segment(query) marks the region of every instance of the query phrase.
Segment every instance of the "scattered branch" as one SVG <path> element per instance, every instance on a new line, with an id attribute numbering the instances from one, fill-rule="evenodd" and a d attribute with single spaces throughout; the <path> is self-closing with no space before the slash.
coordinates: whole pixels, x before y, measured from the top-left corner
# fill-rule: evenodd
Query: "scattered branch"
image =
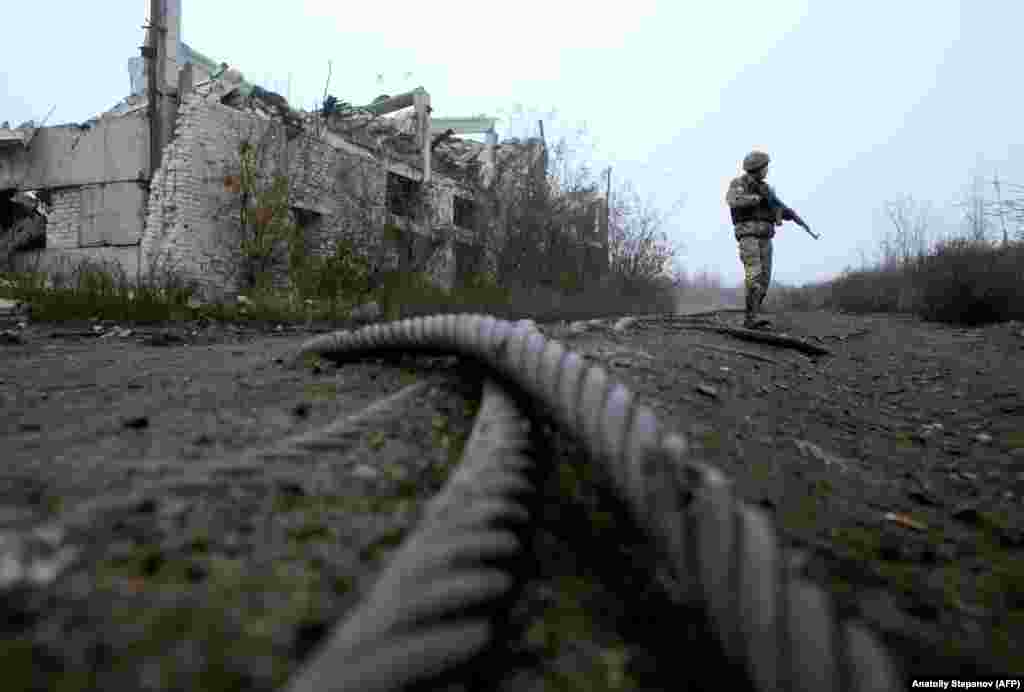
<path id="1" fill-rule="evenodd" d="M 707 345 L 703 344 L 692 344 L 692 346 L 699 349 L 715 351 L 716 352 L 740 356 L 763 362 L 774 364 L 778 364 L 778 361 L 769 357 L 747 351 L 725 347 Z"/>
<path id="2" fill-rule="evenodd" d="M 677 329 L 691 329 L 724 334 L 748 341 L 768 344 L 774 346 L 793 349 L 811 355 L 831 355 L 831 350 L 795 337 L 768 332 L 732 327 L 728 327 L 696 322 L 689 323 L 677 322 Z"/>

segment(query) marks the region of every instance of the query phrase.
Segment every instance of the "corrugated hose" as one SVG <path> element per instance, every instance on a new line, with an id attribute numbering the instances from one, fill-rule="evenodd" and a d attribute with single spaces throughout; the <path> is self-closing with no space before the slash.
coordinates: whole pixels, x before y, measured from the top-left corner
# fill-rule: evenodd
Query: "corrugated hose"
<path id="1" fill-rule="evenodd" d="M 322 335 L 306 342 L 299 351 L 338 361 L 389 352 L 458 355 L 483 363 L 492 373 L 460 467 L 434 500 L 417 528 L 398 549 L 367 598 L 338 627 L 290 683 L 289 692 L 399 690 L 461 664 L 485 649 L 494 631 L 479 607 L 509 597 L 518 584 L 513 567 L 495 568 L 488 559 L 514 557 L 521 547 L 514 526 L 528 521 L 531 459 L 527 420 L 511 395 L 513 388 L 525 394 L 535 413 L 544 413 L 581 442 L 590 460 L 603 466 L 615 489 L 657 548 L 671 573 L 676 600 L 704 611 L 725 655 L 743 669 L 756 690 L 881 692 L 901 688 L 898 672 L 888 654 L 863 624 L 839 619 L 832 596 L 791 569 L 769 515 L 737 498 L 721 470 L 690 459 L 685 436 L 664 429 L 650 408 L 637 402 L 629 389 L 555 340 L 549 340 L 529 323 L 514 323 L 489 316 L 462 314 L 415 318 Z"/>

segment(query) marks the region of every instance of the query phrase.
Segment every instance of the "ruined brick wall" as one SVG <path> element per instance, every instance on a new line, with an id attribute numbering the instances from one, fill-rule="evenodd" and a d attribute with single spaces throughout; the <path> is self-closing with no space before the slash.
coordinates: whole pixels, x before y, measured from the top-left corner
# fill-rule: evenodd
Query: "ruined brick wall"
<path id="1" fill-rule="evenodd" d="M 47 219 L 47 247 L 54 249 L 70 249 L 78 247 L 81 219 L 81 189 L 76 187 L 53 190 L 52 195 L 52 202 Z"/>
<path id="2" fill-rule="evenodd" d="M 215 208 L 219 203 L 218 195 L 211 199 L 210 193 L 215 185 L 223 186 L 223 163 L 226 158 L 233 158 L 238 155 L 231 151 L 231 135 L 237 133 L 237 126 L 232 122 L 238 115 L 230 109 L 207 104 L 195 95 L 187 95 L 180 108 L 173 137 L 162 153 L 162 164 L 151 180 L 146 223 L 141 242 L 141 256 L 144 267 L 158 263 L 175 269 L 207 290 L 222 288 L 225 267 L 217 265 L 227 260 L 212 254 L 211 237 L 216 232 Z"/>
<path id="3" fill-rule="evenodd" d="M 238 146 L 244 140 L 269 142 L 267 129 L 275 126 L 273 144 L 269 144 L 262 168 L 267 174 L 287 167 L 293 192 L 292 207 L 305 211 L 295 216 L 306 223 L 306 245 L 312 255 L 332 254 L 339 239 L 347 239 L 377 266 L 397 266 L 396 253 L 379 234 L 387 218 L 385 204 L 386 167 L 380 162 L 339 150 L 305 133 L 290 131 L 252 114 L 207 101 L 194 94 L 187 96 L 179 111 L 174 137 L 164 150 L 161 167 L 153 178 L 141 248 L 143 266 L 156 262 L 168 264 L 196 283 L 209 298 L 230 295 L 239 289 L 237 266 L 240 259 L 229 252 L 231 234 L 238 231 L 237 197 L 225 187 L 225 175 L 238 173 Z M 282 263 L 274 274 L 276 286 L 287 285 L 286 266 Z"/>

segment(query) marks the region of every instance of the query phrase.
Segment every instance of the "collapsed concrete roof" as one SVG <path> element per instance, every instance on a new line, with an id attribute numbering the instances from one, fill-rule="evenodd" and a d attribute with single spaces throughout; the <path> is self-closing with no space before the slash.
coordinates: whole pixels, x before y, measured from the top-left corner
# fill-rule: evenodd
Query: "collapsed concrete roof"
<path id="1" fill-rule="evenodd" d="M 16 128 L 11 128 L 6 120 L 0 127 L 0 148 L 9 147 L 28 147 L 38 128 L 35 125 L 33 121 L 29 121 L 20 125 Z"/>
<path id="2" fill-rule="evenodd" d="M 217 76 L 195 85 L 195 91 L 204 98 L 246 111 L 264 119 L 278 118 L 309 131 L 322 127 L 352 143 L 373 151 L 385 149 L 392 155 L 412 159 L 421 153 L 415 111 L 410 105 L 388 113 L 379 113 L 378 105 L 385 101 L 396 101 L 402 97 L 380 97 L 372 104 L 360 108 L 341 103 L 341 108 L 326 116 L 320 111 L 309 112 L 292 108 L 283 96 L 257 86 L 249 86 L 237 70 L 226 70 Z M 483 116 L 440 119 L 431 128 L 432 133 L 448 127 L 433 138 L 432 167 L 444 175 L 465 180 L 476 179 L 487 164 L 487 144 L 449 134 L 455 128 L 473 132 L 474 128 L 489 123 L 493 126 L 494 119 Z M 495 162 L 499 164 L 511 157 L 522 156 L 524 151 L 541 143 L 538 138 L 524 141 L 510 140 L 493 145 Z"/>

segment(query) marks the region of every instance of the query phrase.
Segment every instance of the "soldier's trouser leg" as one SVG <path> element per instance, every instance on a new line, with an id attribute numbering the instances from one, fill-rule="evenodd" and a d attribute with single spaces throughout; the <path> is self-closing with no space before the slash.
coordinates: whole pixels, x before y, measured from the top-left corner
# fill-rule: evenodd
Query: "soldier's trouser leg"
<path id="1" fill-rule="evenodd" d="M 763 298 L 762 286 L 764 282 L 762 278 L 763 271 L 760 238 L 752 236 L 744 236 L 738 240 L 740 258 L 744 266 L 746 299 L 745 304 L 747 321 L 753 320 Z"/>
<path id="2" fill-rule="evenodd" d="M 773 252 L 772 239 L 768 238 L 758 238 L 759 243 L 760 261 L 762 270 L 760 278 L 761 282 L 757 309 L 760 310 L 770 285 L 772 269 L 772 258 Z"/>

